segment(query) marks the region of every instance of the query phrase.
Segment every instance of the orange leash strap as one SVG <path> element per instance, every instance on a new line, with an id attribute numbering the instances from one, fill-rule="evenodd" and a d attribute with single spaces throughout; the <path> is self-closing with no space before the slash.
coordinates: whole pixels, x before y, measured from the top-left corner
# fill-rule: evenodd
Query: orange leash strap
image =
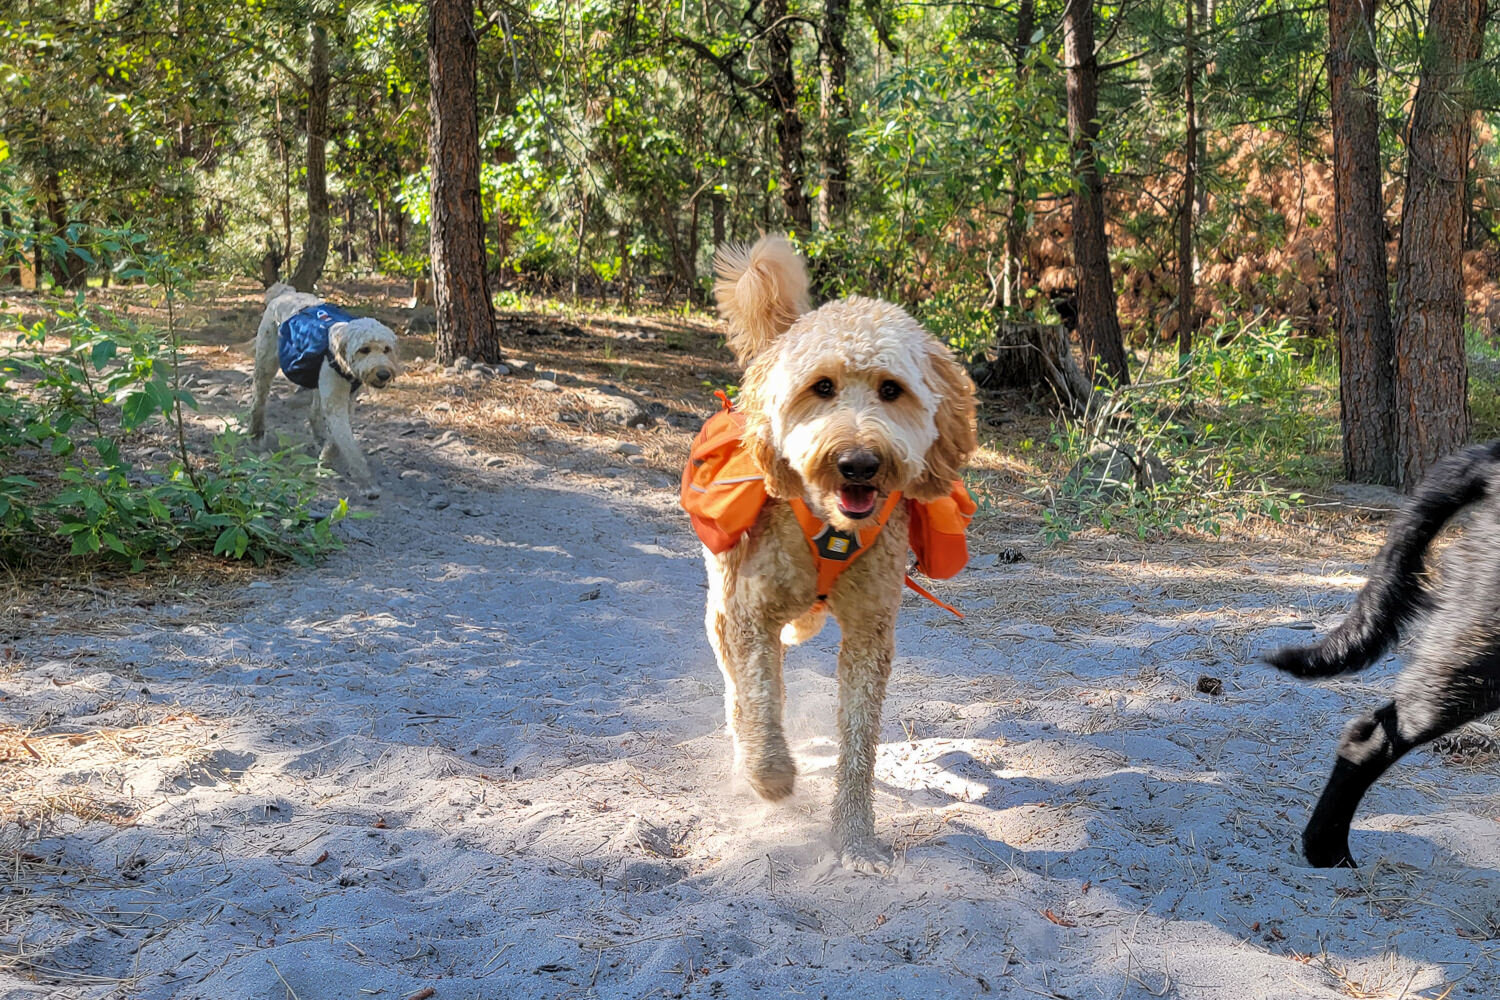
<path id="1" fill-rule="evenodd" d="M 915 582 L 909 574 L 905 578 L 906 586 L 936 605 L 950 612 L 960 619 L 964 618 L 964 614 L 952 606 L 944 602 Z"/>

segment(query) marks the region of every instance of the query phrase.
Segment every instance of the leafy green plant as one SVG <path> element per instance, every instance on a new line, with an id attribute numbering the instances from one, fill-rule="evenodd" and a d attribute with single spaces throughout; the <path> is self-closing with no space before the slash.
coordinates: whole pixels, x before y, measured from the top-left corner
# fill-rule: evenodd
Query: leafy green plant
<path id="1" fill-rule="evenodd" d="M 261 563 L 280 557 L 306 563 L 339 544 L 330 528 L 349 511 L 342 500 L 326 516 L 315 513 L 317 465 L 312 458 L 285 450 L 262 458 L 250 452 L 238 432 L 224 431 L 212 437 L 209 455 L 195 456 L 189 447 L 183 407 L 196 408 L 194 397 L 181 385 L 174 297 L 183 277 L 165 255 L 147 252 L 140 234 L 106 233 L 99 243 L 108 253 L 131 262 L 121 275 L 154 278 L 167 305 L 168 327 L 162 332 L 88 306 L 82 292 L 29 325 L 9 320 L 16 335 L 12 345 L 0 350 L 0 459 L 7 468 L 26 470 L 0 478 L 0 563 L 16 564 L 41 551 L 58 549 L 73 557 L 103 559 L 138 570 L 184 550 Z M 174 458 L 139 464 L 130 455 L 164 431 L 174 448 Z"/>
<path id="2" fill-rule="evenodd" d="M 1218 535 L 1228 523 L 1262 519 L 1280 523 L 1303 502 L 1303 493 L 1286 485 L 1328 482 L 1336 472 L 1338 435 L 1336 368 L 1327 352 L 1309 352 L 1287 322 L 1267 326 L 1258 320 L 1227 325 L 1203 337 L 1184 374 L 1149 380 L 1105 394 L 1083 419 L 1058 424 L 1049 443 L 1072 463 L 1108 447 L 1121 447 L 1143 462 L 1150 456 L 1160 463 L 1149 476 L 1127 477 L 1101 491 L 1085 477 L 1070 477 L 1054 490 L 1038 486 L 1032 493 L 1045 502 L 1044 533 L 1048 541 L 1060 541 L 1085 528 L 1097 526 L 1146 538 L 1183 530 Z"/>

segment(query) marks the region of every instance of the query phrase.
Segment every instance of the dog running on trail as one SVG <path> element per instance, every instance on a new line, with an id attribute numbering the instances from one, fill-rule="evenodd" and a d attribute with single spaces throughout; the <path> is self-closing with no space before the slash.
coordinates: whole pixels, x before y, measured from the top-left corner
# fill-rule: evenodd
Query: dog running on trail
<path id="1" fill-rule="evenodd" d="M 1500 535 L 1500 440 L 1454 454 L 1436 465 L 1392 524 L 1386 542 L 1370 568 L 1368 580 L 1344 621 L 1315 646 L 1282 648 L 1265 657 L 1273 666 L 1301 678 L 1320 678 L 1360 670 L 1372 663 L 1420 616 L 1421 624 L 1392 701 L 1351 721 L 1342 735 L 1332 773 L 1304 831 L 1302 848 L 1309 862 L 1317 867 L 1355 866 L 1348 843 L 1351 822 L 1363 795 L 1386 770 L 1410 750 L 1500 707 L 1500 555 L 1494 546 Z M 1440 584 L 1429 590 L 1421 582 L 1430 543 L 1449 520 L 1472 505 L 1473 520 L 1445 557 Z"/>
<path id="2" fill-rule="evenodd" d="M 784 237 L 765 237 L 752 248 L 719 251 L 716 301 L 728 324 L 728 344 L 746 370 L 736 408 L 713 418 L 700 434 L 684 476 L 682 498 L 704 545 L 709 584 L 706 628 L 724 678 L 726 714 L 738 764 L 756 793 L 772 801 L 792 792 L 797 770 L 782 728 L 784 648 L 817 634 L 831 611 L 843 633 L 837 667 L 839 750 L 832 827 L 841 863 L 859 872 L 887 871 L 891 853 L 875 838 L 872 786 L 882 704 L 894 654 L 895 624 L 910 547 L 931 576 L 951 575 L 964 565 L 963 530 L 974 508 L 957 477 L 977 447 L 973 382 L 947 349 L 898 306 L 857 296 L 810 308 L 806 267 Z"/>

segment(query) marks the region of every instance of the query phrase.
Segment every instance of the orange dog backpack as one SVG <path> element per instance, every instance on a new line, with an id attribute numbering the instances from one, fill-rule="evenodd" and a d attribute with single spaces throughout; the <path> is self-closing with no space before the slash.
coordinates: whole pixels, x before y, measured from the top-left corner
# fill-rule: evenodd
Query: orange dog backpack
<path id="1" fill-rule="evenodd" d="M 731 549 L 753 525 L 768 498 L 763 476 L 743 447 L 745 414 L 730 409 L 727 398 L 720 393 L 726 408 L 710 417 L 695 439 L 682 477 L 680 501 L 702 543 L 716 555 Z M 966 529 L 977 507 L 960 481 L 955 481 L 950 495 L 931 502 L 906 501 L 910 515 L 910 545 L 917 558 L 918 569 L 927 576 L 942 579 L 956 575 L 967 563 Z M 816 517 L 800 499 L 790 502 L 811 548 L 818 571 L 818 598 L 814 608 L 821 607 L 839 574 L 873 543 L 902 496 L 893 493 L 870 525 L 854 534 L 836 531 Z M 907 586 L 962 618 L 961 614 L 906 577 Z"/>

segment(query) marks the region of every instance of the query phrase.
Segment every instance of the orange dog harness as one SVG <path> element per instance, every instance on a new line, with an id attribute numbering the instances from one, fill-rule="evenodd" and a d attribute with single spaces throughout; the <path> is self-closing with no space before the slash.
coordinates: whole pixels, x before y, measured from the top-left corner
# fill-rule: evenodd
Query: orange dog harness
<path id="1" fill-rule="evenodd" d="M 719 394 L 726 406 L 707 421 L 695 439 L 682 479 L 680 500 L 703 544 L 716 555 L 731 549 L 753 525 L 768 499 L 763 476 L 743 447 L 745 414 L 732 410 L 726 396 Z M 942 579 L 956 575 L 967 563 L 966 528 L 977 507 L 960 481 L 955 481 L 950 495 L 932 502 L 907 501 L 910 519 L 909 545 L 916 555 L 919 570 L 930 577 Z M 817 569 L 815 610 L 822 608 L 839 575 L 873 544 L 902 498 L 900 492 L 890 495 L 868 525 L 853 533 L 839 531 L 817 517 L 800 497 L 788 501 L 809 544 Z M 905 583 L 916 592 L 962 618 L 961 614 L 906 577 Z"/>

